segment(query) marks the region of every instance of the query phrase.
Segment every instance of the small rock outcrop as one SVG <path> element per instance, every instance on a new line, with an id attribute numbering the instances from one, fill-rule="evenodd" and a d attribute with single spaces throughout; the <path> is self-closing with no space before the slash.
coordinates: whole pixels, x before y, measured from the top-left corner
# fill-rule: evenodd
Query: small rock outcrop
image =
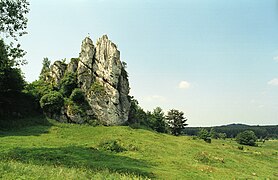
<path id="1" fill-rule="evenodd" d="M 128 116 L 130 107 L 129 90 L 129 84 L 127 74 L 123 64 L 120 59 L 120 52 L 115 44 L 108 39 L 107 34 L 99 38 L 95 46 L 91 39 L 87 36 L 82 42 L 79 58 L 73 58 L 69 64 L 59 61 L 54 62 L 51 66 L 49 74 L 51 79 L 57 88 L 63 88 L 63 83 L 66 82 L 72 81 L 71 86 L 67 85 L 66 87 L 73 87 L 70 93 L 65 93 L 66 98 L 71 98 L 77 93 L 84 92 L 84 102 L 78 104 L 77 102 L 69 102 L 64 105 L 59 113 L 55 113 L 52 117 L 60 121 L 65 121 L 69 122 L 82 123 L 87 122 L 95 118 L 105 125 L 119 125 L 124 123 L 128 120 Z M 63 80 L 66 76 L 68 80 Z M 78 109 L 76 106 L 83 107 Z"/>

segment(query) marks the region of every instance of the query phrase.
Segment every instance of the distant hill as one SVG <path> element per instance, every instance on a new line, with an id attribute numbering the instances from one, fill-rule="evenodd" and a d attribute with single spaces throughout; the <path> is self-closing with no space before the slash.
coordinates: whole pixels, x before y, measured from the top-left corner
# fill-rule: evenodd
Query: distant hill
<path id="1" fill-rule="evenodd" d="M 278 138 L 278 125 L 271 125 L 263 126 L 255 125 L 257 126 L 252 125 L 240 124 L 230 124 L 226 125 L 209 127 L 186 127 L 184 131 L 184 134 L 189 135 L 197 135 L 198 132 L 200 128 L 206 128 L 209 132 L 211 128 L 214 128 L 217 133 L 225 133 L 228 135 L 226 136 L 232 138 L 234 137 L 239 133 L 246 130 L 250 130 L 254 131 L 257 137 L 268 138 Z"/>

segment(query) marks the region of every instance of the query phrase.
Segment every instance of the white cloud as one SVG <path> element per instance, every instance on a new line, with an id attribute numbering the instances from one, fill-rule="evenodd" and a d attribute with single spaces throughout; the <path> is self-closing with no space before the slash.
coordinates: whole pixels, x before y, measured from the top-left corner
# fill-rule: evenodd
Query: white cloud
<path id="1" fill-rule="evenodd" d="M 271 80 L 267 83 L 269 84 L 267 85 L 278 86 L 278 78 L 275 78 Z"/>
<path id="2" fill-rule="evenodd" d="M 144 98 L 146 101 L 151 102 L 166 102 L 166 98 L 162 96 L 158 95 L 152 95 L 154 96 L 149 96 Z"/>
<path id="3" fill-rule="evenodd" d="M 180 89 L 188 89 L 191 85 L 189 82 L 185 81 L 181 81 L 178 86 Z"/>
<path id="4" fill-rule="evenodd" d="M 278 56 L 274 56 L 276 57 L 273 57 L 273 60 L 277 62 L 278 62 Z"/>

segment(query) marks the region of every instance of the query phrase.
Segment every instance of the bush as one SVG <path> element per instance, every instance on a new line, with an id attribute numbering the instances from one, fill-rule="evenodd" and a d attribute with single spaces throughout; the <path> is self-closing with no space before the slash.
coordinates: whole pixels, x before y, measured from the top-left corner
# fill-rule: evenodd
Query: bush
<path id="1" fill-rule="evenodd" d="M 74 89 L 77 87 L 77 77 L 76 73 L 72 73 L 70 72 L 69 74 L 69 72 L 65 74 L 61 81 L 60 87 L 61 89 L 62 94 L 67 97 L 69 97 Z"/>
<path id="2" fill-rule="evenodd" d="M 236 141 L 240 144 L 252 146 L 255 146 L 256 144 L 257 138 L 254 132 L 250 130 L 249 130 L 242 132 L 237 135 L 236 137 Z"/>
<path id="3" fill-rule="evenodd" d="M 56 91 L 53 91 L 43 96 L 40 100 L 40 105 L 44 112 L 52 114 L 54 113 L 58 113 L 61 109 L 61 108 L 64 104 L 64 100 L 62 95 L 61 93 Z"/>
<path id="4" fill-rule="evenodd" d="M 109 140 L 107 141 L 101 142 L 99 145 L 99 149 L 101 150 L 115 152 L 122 152 L 127 150 L 121 146 L 118 142 L 117 140 Z"/>
<path id="5" fill-rule="evenodd" d="M 92 91 L 97 95 L 101 96 L 105 96 L 106 94 L 105 88 L 101 83 L 96 81 L 96 82 L 93 83 L 91 87 L 91 91 Z"/>
<path id="6" fill-rule="evenodd" d="M 77 88 L 73 90 L 70 96 L 70 99 L 74 102 L 79 103 L 83 103 L 85 101 L 85 97 L 83 91 L 81 89 Z"/>
<path id="7" fill-rule="evenodd" d="M 225 140 L 227 136 L 226 133 L 218 133 L 218 137 L 221 139 Z"/>
<path id="8" fill-rule="evenodd" d="M 210 143 L 211 143 L 211 139 L 210 134 L 206 129 L 203 128 L 199 130 L 201 131 L 198 132 L 198 138 L 203 139 L 205 142 Z"/>

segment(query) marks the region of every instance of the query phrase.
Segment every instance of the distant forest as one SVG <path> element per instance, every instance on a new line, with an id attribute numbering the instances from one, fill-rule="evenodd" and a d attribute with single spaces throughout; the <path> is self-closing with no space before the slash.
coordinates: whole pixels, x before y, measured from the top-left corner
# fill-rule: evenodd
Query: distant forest
<path id="1" fill-rule="evenodd" d="M 209 131 L 210 131 L 211 128 L 214 128 L 215 132 L 218 133 L 226 133 L 226 134 L 228 138 L 232 138 L 236 137 L 237 134 L 246 130 L 251 130 L 255 133 L 258 138 L 278 138 L 278 125 L 261 126 L 257 125 L 258 126 L 252 126 L 241 124 L 232 124 L 228 125 L 211 127 L 185 127 L 184 131 L 183 132 L 184 134 L 192 136 L 197 136 L 199 130 L 203 128 Z"/>

